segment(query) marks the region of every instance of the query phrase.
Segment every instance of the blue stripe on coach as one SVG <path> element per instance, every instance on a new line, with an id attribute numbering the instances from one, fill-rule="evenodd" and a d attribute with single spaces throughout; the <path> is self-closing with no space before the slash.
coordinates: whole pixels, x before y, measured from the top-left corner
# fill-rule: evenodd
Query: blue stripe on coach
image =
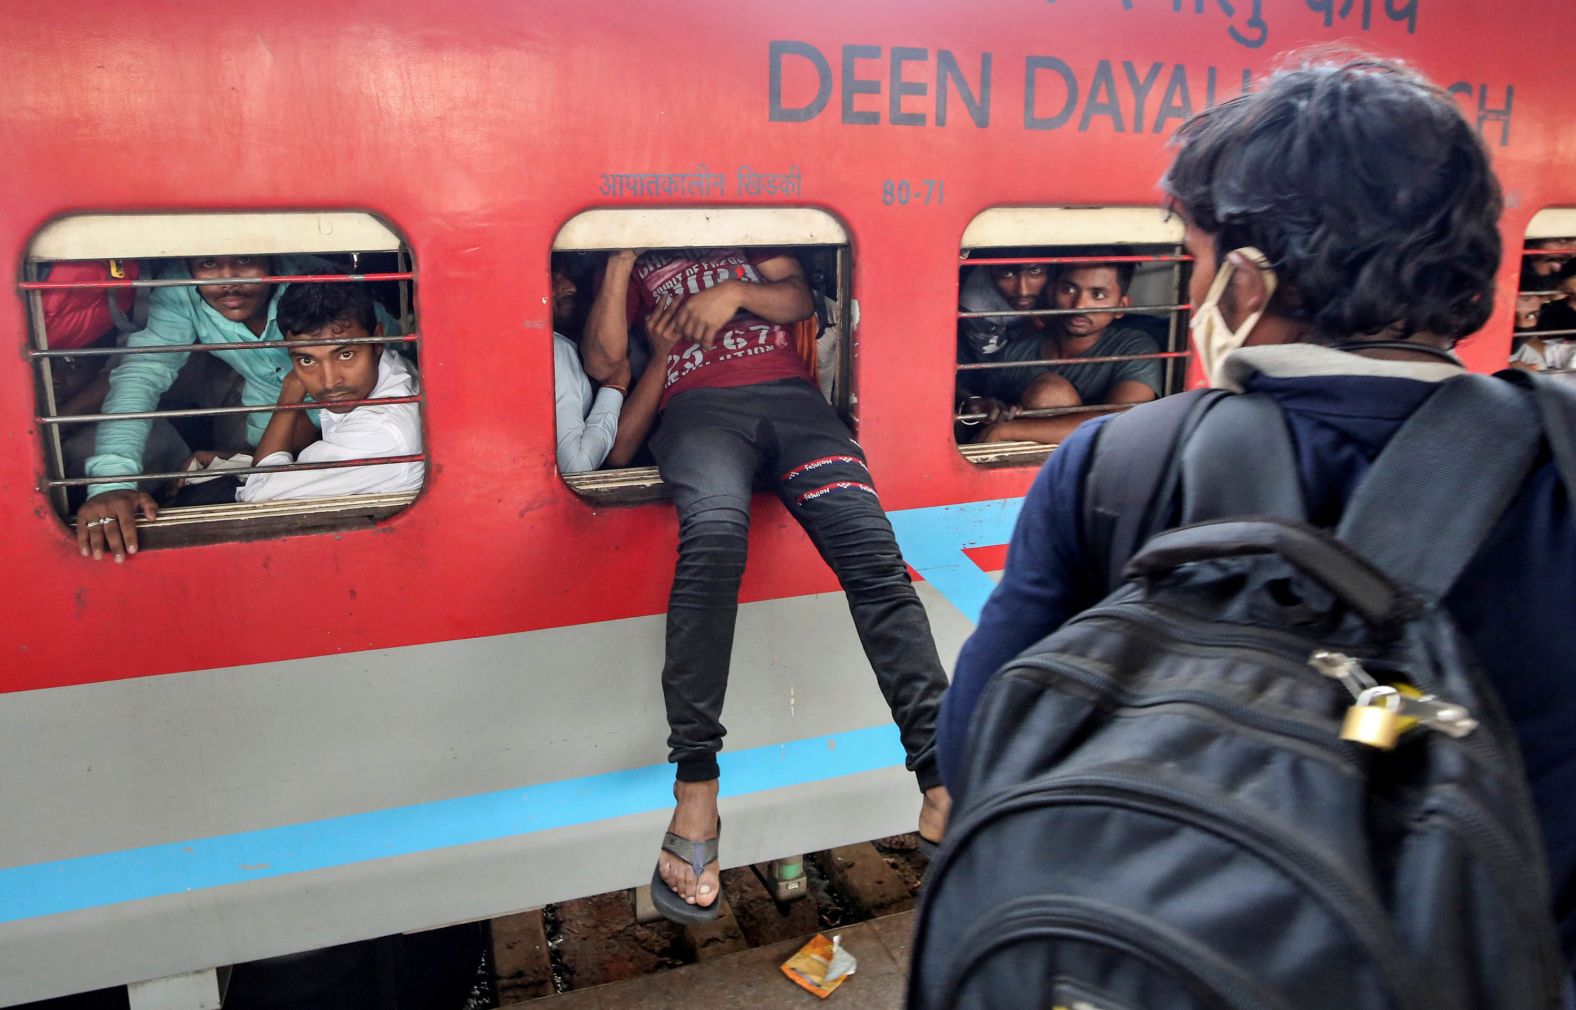
<path id="1" fill-rule="evenodd" d="M 1008 543 L 1024 499 L 1020 497 L 891 512 L 889 517 L 906 561 L 970 620 L 976 622 L 986 600 L 996 583 L 964 553 L 964 549 Z"/>
<path id="2" fill-rule="evenodd" d="M 227 835 L 155 845 L 0 870 L 0 922 L 14 921 L 498 839 L 671 808 L 672 765 L 664 764 Z M 904 765 L 904 754 L 895 725 L 885 725 L 720 754 L 724 798 Z"/>

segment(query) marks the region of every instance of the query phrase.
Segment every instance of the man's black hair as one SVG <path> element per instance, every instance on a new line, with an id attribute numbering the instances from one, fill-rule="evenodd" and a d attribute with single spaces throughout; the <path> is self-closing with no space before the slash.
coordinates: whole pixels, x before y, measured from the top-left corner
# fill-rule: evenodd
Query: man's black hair
<path id="1" fill-rule="evenodd" d="M 1089 262 L 1065 264 L 1060 265 L 1056 275 L 1058 281 L 1062 275 L 1081 269 L 1100 268 L 1112 269 L 1116 272 L 1119 295 L 1127 295 L 1136 272 L 1137 262 Z M 1101 258 L 1110 257 L 1123 257 L 1133 255 L 1131 250 L 1115 246 L 1101 246 L 1076 251 L 1076 255 Z"/>
<path id="2" fill-rule="evenodd" d="M 1518 279 L 1518 292 L 1531 292 L 1551 289 L 1555 279 L 1541 276 L 1536 272 L 1533 259 L 1527 258 L 1522 261 Z"/>
<path id="3" fill-rule="evenodd" d="M 276 321 L 281 333 L 287 336 L 312 333 L 336 323 L 360 323 L 370 336 L 377 325 L 373 299 L 365 284 L 348 282 L 334 283 L 292 283 L 279 298 L 276 314 Z"/>
<path id="4" fill-rule="evenodd" d="M 1326 58 L 1272 74 L 1260 90 L 1202 112 L 1178 129 L 1178 155 L 1160 185 L 1200 229 L 1215 236 L 1217 257 L 1241 246 L 1255 246 L 1267 255 L 1281 280 L 1272 309 L 1309 324 L 1313 340 L 1332 344 L 1385 331 L 1400 338 L 1424 331 L 1454 340 L 1478 330 L 1492 313 L 1494 284 L 1502 250 L 1498 226 L 1503 200 L 1482 142 L 1448 95 L 1402 65 L 1367 57 L 1336 63 Z"/>
<path id="5" fill-rule="evenodd" d="M 576 251 L 552 253 L 550 257 L 550 272 L 564 274 L 579 287 L 587 290 L 608 257 L 604 254 Z"/>
<path id="6" fill-rule="evenodd" d="M 1048 250 L 1042 247 L 994 247 L 987 249 L 977 249 L 972 252 L 980 258 L 1029 260 L 1043 258 L 1060 254 L 1055 250 Z"/>

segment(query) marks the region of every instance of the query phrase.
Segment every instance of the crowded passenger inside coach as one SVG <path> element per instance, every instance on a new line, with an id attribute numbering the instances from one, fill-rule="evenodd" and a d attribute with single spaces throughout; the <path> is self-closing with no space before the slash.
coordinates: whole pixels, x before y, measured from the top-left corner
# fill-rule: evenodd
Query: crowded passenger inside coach
<path id="1" fill-rule="evenodd" d="M 381 341 L 408 331 L 409 290 L 394 282 L 258 283 L 261 278 L 395 271 L 400 261 L 394 253 L 357 253 L 327 258 L 315 255 L 213 255 L 160 260 L 66 261 L 40 264 L 36 347 L 42 414 L 58 417 L 59 450 L 46 438 L 55 502 L 64 517 L 74 512 L 81 554 L 122 559 L 137 550 L 137 517 L 153 520 L 163 509 L 416 491 L 423 481 L 422 447 L 419 404 L 360 404 L 365 400 L 418 396 L 412 344 Z M 165 281 L 221 281 L 226 283 L 127 288 L 47 287 L 51 283 L 103 283 L 144 278 Z M 406 457 L 399 463 L 361 464 L 380 457 Z M 394 317 L 379 298 L 397 307 L 405 321 Z"/>
<path id="2" fill-rule="evenodd" d="M 1145 402 L 1179 389 L 1184 375 L 1186 326 L 1178 292 L 1183 291 L 1182 264 L 1173 247 L 1159 251 L 1132 246 L 975 249 L 960 269 L 955 431 L 959 444 L 1023 442 L 1054 446 L 1087 418 Z"/>
<path id="3" fill-rule="evenodd" d="M 1557 375 L 1568 380 L 1576 376 L 1576 237 L 1529 238 L 1523 254 L 1515 308 L 1515 334 L 1510 362 L 1511 367 Z"/>

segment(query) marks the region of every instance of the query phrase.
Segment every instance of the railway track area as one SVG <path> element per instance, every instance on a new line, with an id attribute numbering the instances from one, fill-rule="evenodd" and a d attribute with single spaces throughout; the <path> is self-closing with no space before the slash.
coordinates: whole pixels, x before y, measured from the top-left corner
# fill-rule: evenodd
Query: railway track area
<path id="1" fill-rule="evenodd" d="M 818 932 L 843 934 L 843 945 L 861 961 L 859 971 L 833 999 L 862 1007 L 900 1006 L 913 907 L 926 864 L 910 834 L 808 854 L 803 858 L 804 893 L 795 900 L 779 901 L 773 894 L 773 871 L 767 864 L 723 870 L 724 907 L 715 922 L 686 928 L 654 916 L 638 892 L 611 892 L 492 920 L 487 994 L 480 986 L 470 1008 L 531 1006 L 551 1010 L 592 1010 L 599 1007 L 658 1008 L 717 1000 L 719 1005 L 807 1006 L 814 1002 L 777 970 L 808 937 Z"/>
<path id="2" fill-rule="evenodd" d="M 526 1006 L 543 1010 L 657 1010 L 705 1004 L 759 1008 L 810 1007 L 814 999 L 789 981 L 779 969 L 814 933 L 841 934 L 843 947 L 859 959 L 859 969 L 830 1000 L 863 1009 L 901 1006 L 914 904 L 927 863 L 911 833 L 809 854 L 798 860 L 723 870 L 724 906 L 715 922 L 686 928 L 660 918 L 641 889 L 608 892 L 490 920 L 386 937 L 231 966 L 217 971 L 223 1010 L 493 1010 Z M 21 1005 L 17 1010 L 141 1010 L 145 1007 L 197 1006 L 136 994 L 122 986 Z"/>

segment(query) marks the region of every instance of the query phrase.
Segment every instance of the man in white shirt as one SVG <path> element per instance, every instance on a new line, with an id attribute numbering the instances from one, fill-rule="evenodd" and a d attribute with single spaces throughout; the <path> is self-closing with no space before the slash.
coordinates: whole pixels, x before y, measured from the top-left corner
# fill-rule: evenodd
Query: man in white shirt
<path id="1" fill-rule="evenodd" d="M 415 455 L 423 451 L 419 408 L 415 403 L 336 406 L 362 400 L 412 396 L 419 391 L 418 375 L 402 356 L 378 343 L 304 344 L 289 349 L 292 371 L 285 376 L 277 403 L 282 406 L 313 401 L 322 405 L 320 435 L 305 410 L 275 411 L 257 445 L 256 466 L 349 461 Z M 280 297 L 275 319 L 286 341 L 351 340 L 383 335 L 370 294 L 363 284 L 352 283 L 294 284 Z M 238 501 L 249 502 L 411 491 L 421 487 L 425 465 L 419 461 L 251 475 L 235 496 Z"/>
<path id="2" fill-rule="evenodd" d="M 564 474 L 580 473 L 601 467 L 615 445 L 619 418 L 630 381 L 629 366 L 594 391 L 583 367 L 578 345 L 566 332 L 579 331 L 579 287 L 567 273 L 554 268 L 551 275 L 555 390 L 556 454 L 559 471 Z"/>

